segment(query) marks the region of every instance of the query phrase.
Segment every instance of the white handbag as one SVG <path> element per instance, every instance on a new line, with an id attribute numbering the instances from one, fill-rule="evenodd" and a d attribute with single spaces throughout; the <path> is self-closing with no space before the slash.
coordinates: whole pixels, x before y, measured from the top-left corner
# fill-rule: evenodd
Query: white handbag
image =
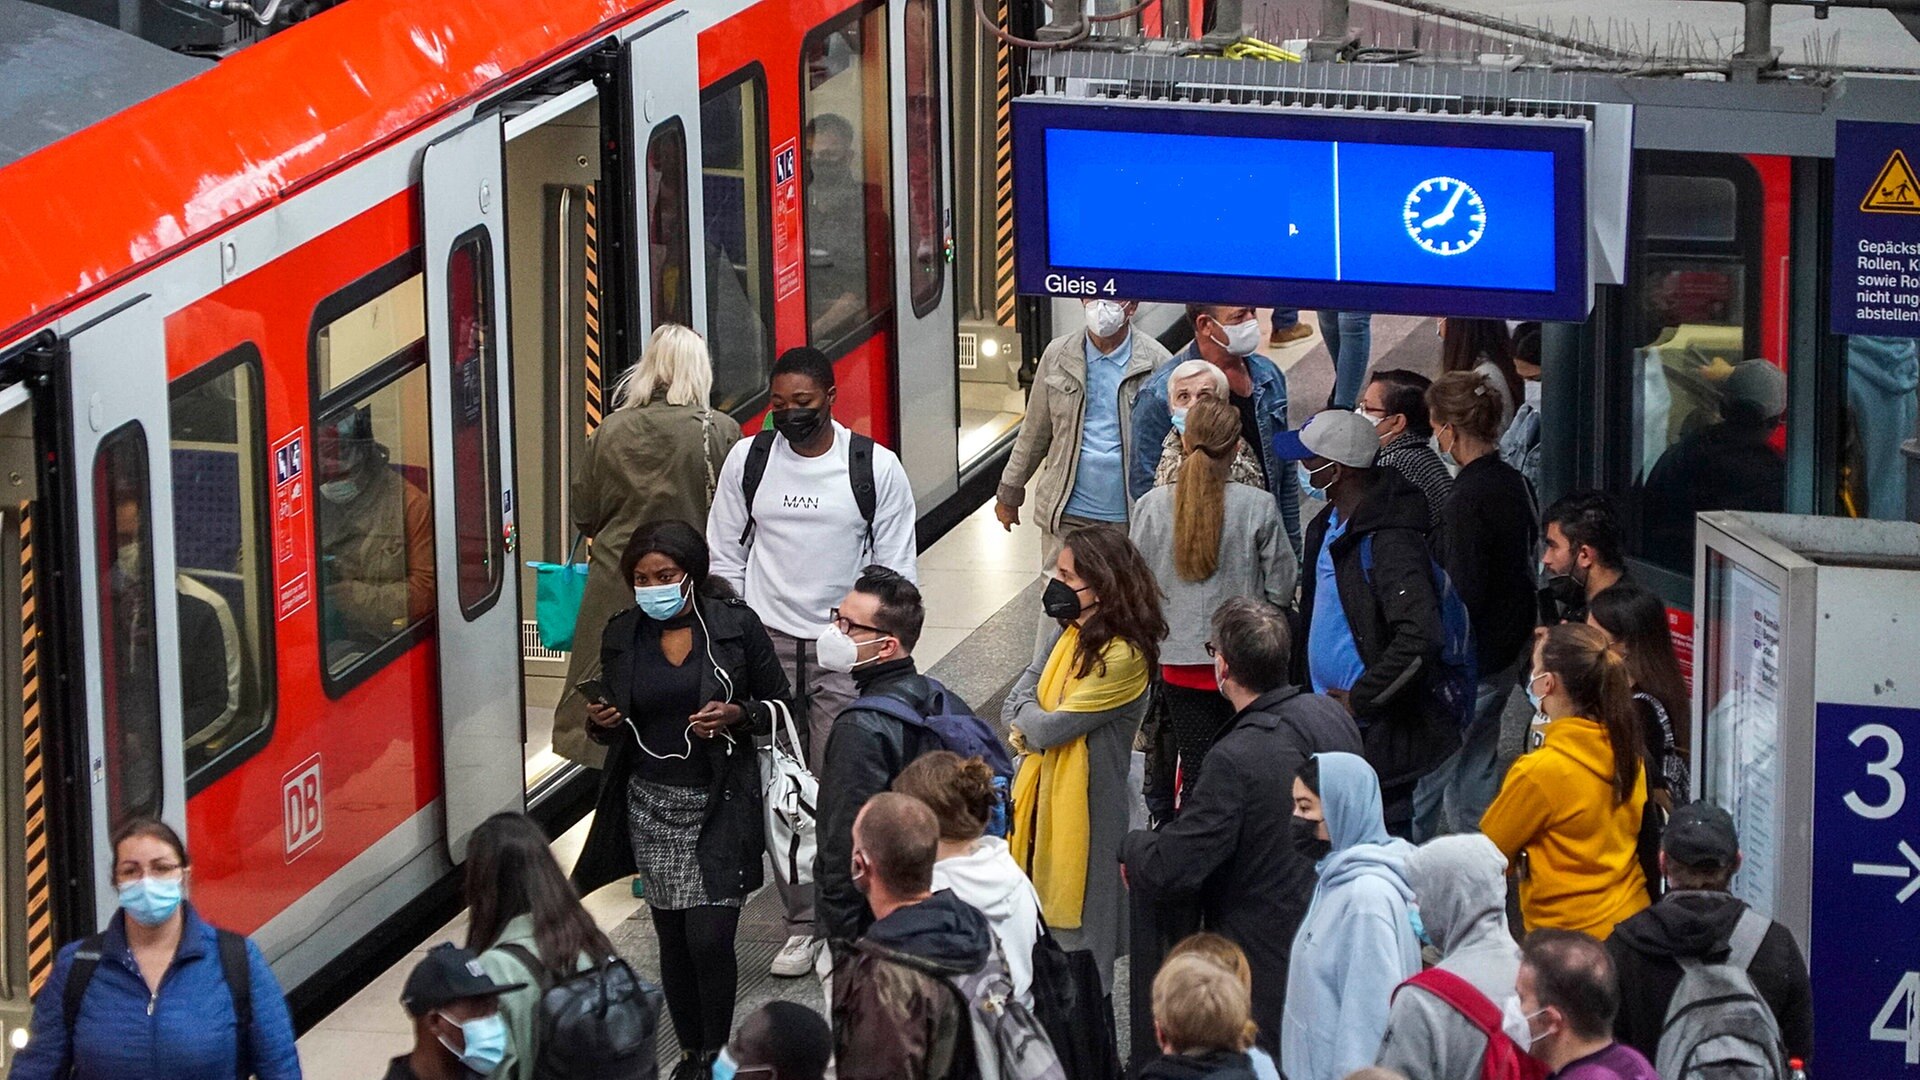
<path id="1" fill-rule="evenodd" d="M 768 746 L 759 749 L 767 848 L 777 876 L 788 885 L 812 883 L 816 847 L 816 815 L 818 782 L 799 756 L 800 739 L 790 710 L 783 702 L 769 701 L 776 719 Z M 783 727 L 792 751 L 780 746 Z"/>

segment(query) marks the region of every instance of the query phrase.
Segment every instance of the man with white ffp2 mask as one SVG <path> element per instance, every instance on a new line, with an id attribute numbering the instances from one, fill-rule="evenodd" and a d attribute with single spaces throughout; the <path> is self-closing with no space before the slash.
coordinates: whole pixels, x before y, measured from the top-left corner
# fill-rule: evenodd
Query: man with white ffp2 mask
<path id="1" fill-rule="evenodd" d="M 1067 531 L 1098 523 L 1127 523 L 1130 504 L 1125 473 L 1131 411 L 1139 389 L 1170 356 L 1163 346 L 1131 325 L 1138 303 L 1101 297 L 1084 303 L 1085 330 L 1055 338 L 1043 351 L 1032 384 L 1026 417 L 1004 470 L 996 496 L 995 515 L 1007 530 L 1019 523 L 1029 481 L 1035 481 L 1033 515 L 1043 534 L 1041 567 L 1052 567 Z"/>

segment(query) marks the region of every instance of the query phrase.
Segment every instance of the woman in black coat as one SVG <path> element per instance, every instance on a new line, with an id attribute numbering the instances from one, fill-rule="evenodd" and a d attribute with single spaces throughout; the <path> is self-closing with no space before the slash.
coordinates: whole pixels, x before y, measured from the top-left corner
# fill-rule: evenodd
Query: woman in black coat
<path id="1" fill-rule="evenodd" d="M 713 576 L 703 534 L 683 521 L 650 523 L 637 530 L 622 557 L 621 574 L 634 585 L 637 605 L 608 622 L 602 641 L 600 685 L 583 684 L 592 738 L 611 746 L 593 826 L 573 876 L 581 893 L 637 870 L 661 946 L 661 976 L 668 1009 L 685 1054 L 674 1078 L 703 1080 L 731 1031 L 736 989 L 734 942 L 742 903 L 762 882 L 763 825 L 759 769 L 752 736 L 767 733 L 774 711 L 788 708 L 789 684 L 758 616 Z"/>

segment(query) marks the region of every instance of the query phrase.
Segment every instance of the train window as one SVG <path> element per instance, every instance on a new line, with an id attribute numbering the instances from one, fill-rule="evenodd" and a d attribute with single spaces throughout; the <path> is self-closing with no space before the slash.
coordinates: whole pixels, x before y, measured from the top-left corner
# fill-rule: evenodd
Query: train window
<path id="1" fill-rule="evenodd" d="M 274 698 L 269 533 L 266 517 L 267 454 L 259 352 L 249 343 L 175 381 L 170 390 L 171 454 L 185 766 L 190 792 L 200 790 L 266 743 Z"/>
<path id="2" fill-rule="evenodd" d="M 871 1 L 809 35 L 802 48 L 803 135 L 807 310 L 810 342 L 832 355 L 839 355 L 871 334 L 892 307 L 891 177 L 887 104 L 887 38 L 884 5 Z"/>
<path id="3" fill-rule="evenodd" d="M 943 229 L 941 113 L 938 62 L 939 25 L 932 0 L 908 0 L 902 12 L 906 38 L 904 75 L 906 84 L 907 225 L 911 295 L 915 316 L 926 315 L 939 301 L 943 285 L 945 258 Z"/>
<path id="4" fill-rule="evenodd" d="M 492 284 L 493 255 L 491 238 L 484 228 L 476 228 L 456 242 L 448 259 L 449 342 L 454 400 L 452 428 L 454 528 L 459 570 L 457 590 L 463 616 L 470 621 L 486 610 L 499 595 L 505 561 L 501 481 L 498 464 L 498 385 L 497 352 L 491 329 L 496 318 Z"/>
<path id="5" fill-rule="evenodd" d="M 651 256 L 651 310 L 654 327 L 669 322 L 692 326 L 691 293 L 690 215 L 687 185 L 687 144 L 684 124 L 675 116 L 653 129 L 647 148 L 648 227 Z"/>
<path id="6" fill-rule="evenodd" d="M 1632 486 L 1631 540 L 1636 554 L 1656 564 L 1685 573 L 1692 566 L 1694 514 L 1718 509 L 1781 510 L 1785 499 L 1784 427 L 1787 397 L 1786 376 L 1774 358 L 1761 359 L 1758 292 L 1762 270 L 1759 177 L 1746 159 L 1716 155 L 1670 155 L 1649 159 L 1638 190 L 1637 276 L 1628 293 L 1630 323 L 1634 330 L 1630 384 L 1633 431 L 1620 448 Z"/>
<path id="7" fill-rule="evenodd" d="M 1844 339 L 1846 406 L 1843 415 L 1837 507 L 1841 515 L 1889 520 L 1913 520 L 1920 507 L 1909 503 L 1908 462 L 1901 444 L 1920 435 L 1920 342 L 1912 338 L 1856 335 Z"/>
<path id="8" fill-rule="evenodd" d="M 773 290 L 766 125 L 766 79 L 757 65 L 719 83 L 703 95 L 701 121 L 709 341 L 714 371 L 712 405 L 727 411 L 742 412 L 755 406 L 766 387 L 773 349 Z"/>
<path id="9" fill-rule="evenodd" d="M 417 639 L 435 609 L 434 548 L 424 319 L 412 317 L 422 300 L 418 259 L 410 258 L 389 265 L 321 303 L 313 337 L 315 380 L 332 389 L 317 395 L 311 456 L 319 572 L 318 616 L 321 629 L 323 686 L 335 698 L 379 669 Z"/>
<path id="10" fill-rule="evenodd" d="M 147 437 L 141 424 L 130 423 L 109 434 L 99 445 L 94 464 L 96 566 L 100 585 L 100 637 L 104 669 L 101 673 L 109 828 L 115 828 L 134 816 L 157 815 L 162 811 L 161 720 L 154 611 L 155 595 Z"/>

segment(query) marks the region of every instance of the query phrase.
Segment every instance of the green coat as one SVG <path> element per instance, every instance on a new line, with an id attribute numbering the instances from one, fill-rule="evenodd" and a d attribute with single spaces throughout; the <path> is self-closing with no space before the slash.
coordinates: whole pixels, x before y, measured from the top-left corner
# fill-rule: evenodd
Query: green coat
<path id="1" fill-rule="evenodd" d="M 563 757 L 599 769 L 606 750 L 587 738 L 584 701 L 571 689 L 598 672 L 601 635 L 611 618 L 634 606 L 631 582 L 621 580 L 618 567 L 627 542 L 640 526 L 657 521 L 684 520 L 703 534 L 712 497 L 710 478 L 717 477 L 728 452 L 741 436 L 739 424 L 727 414 L 690 405 L 673 405 L 657 400 L 645 406 L 615 410 L 589 438 L 571 484 L 574 526 L 590 540 L 589 571 L 567 675 L 567 691 L 554 710 L 553 747 Z"/>
<path id="2" fill-rule="evenodd" d="M 513 955 L 502 950 L 501 945 L 516 944 L 538 957 L 531 914 L 522 914 L 510 920 L 502 930 L 500 939 L 477 958 L 489 977 L 496 983 L 526 983 L 526 987 L 499 995 L 499 1011 L 508 1033 L 507 1049 L 501 1065 L 489 1076 L 489 1080 L 532 1080 L 537 1059 L 535 1028 L 541 992 L 538 979 Z M 584 953 L 576 959 L 575 971 L 586 970 L 594 964 L 593 958 Z"/>

